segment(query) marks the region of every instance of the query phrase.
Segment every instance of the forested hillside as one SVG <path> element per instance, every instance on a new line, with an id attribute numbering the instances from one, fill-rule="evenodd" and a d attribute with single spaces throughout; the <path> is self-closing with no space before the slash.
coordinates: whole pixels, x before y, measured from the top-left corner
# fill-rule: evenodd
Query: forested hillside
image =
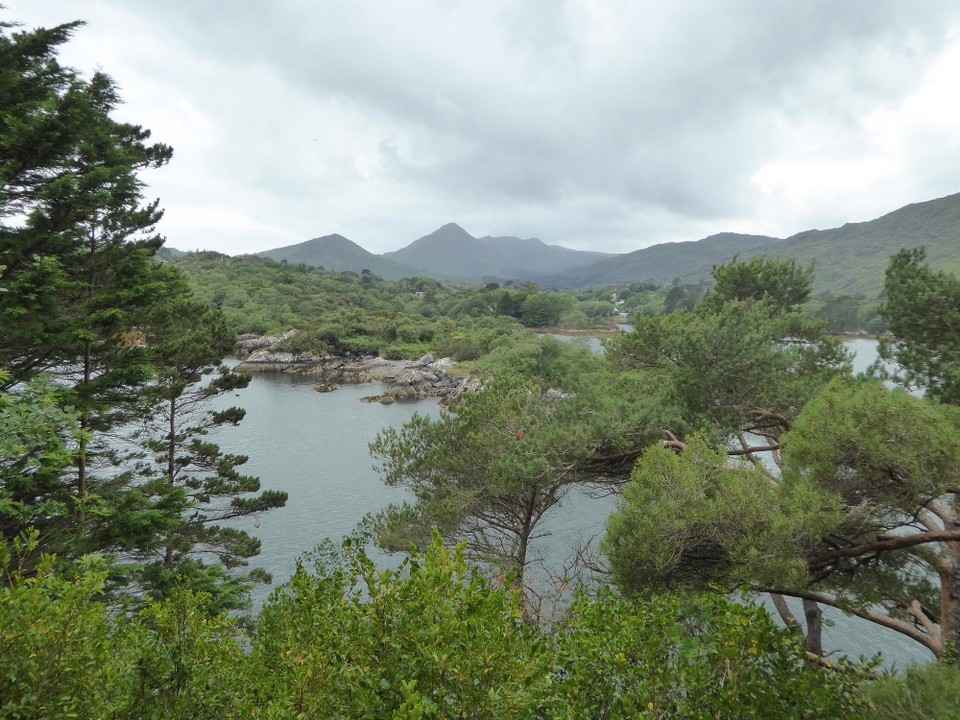
<path id="1" fill-rule="evenodd" d="M 189 253 L 172 262 L 188 278 L 198 298 L 216 307 L 238 333 L 278 333 L 295 328 L 300 331 L 297 340 L 286 345 L 321 352 L 378 353 L 390 358 L 416 358 L 430 351 L 463 360 L 479 357 L 495 337 L 522 327 L 609 331 L 614 327 L 625 304 L 617 307 L 609 290 L 586 290 L 578 293 L 541 290 L 532 284 L 502 287 L 493 282 L 482 287 L 446 285 L 430 278 L 416 277 L 391 282 L 371 273 L 333 272 L 301 264 L 281 263 L 253 257 L 233 258 L 215 253 Z M 635 303 L 646 299 L 655 303 L 658 295 L 652 288 L 629 295 Z"/>
<path id="2" fill-rule="evenodd" d="M 838 295 L 861 295 L 870 300 L 877 298 L 883 287 L 885 269 L 890 257 L 902 248 L 924 248 L 933 267 L 949 272 L 960 272 L 960 194 L 906 206 L 872 221 L 846 224 L 840 228 L 804 231 L 785 239 L 724 233 L 693 242 L 660 244 L 596 263 L 563 275 L 537 278 L 543 285 L 559 287 L 577 287 L 646 281 L 663 284 L 676 277 L 688 283 L 708 278 L 712 264 L 730 261 L 736 254 L 743 258 L 767 256 L 796 260 L 805 266 L 813 264 L 817 269 L 813 290 Z"/>
<path id="3" fill-rule="evenodd" d="M 812 263 L 818 268 L 815 289 L 853 295 L 861 292 L 869 298 L 876 298 L 883 289 L 884 273 L 891 256 L 903 248 L 923 248 L 929 264 L 940 271 L 960 273 L 960 193 L 933 200 L 909 205 L 872 221 L 846 224 L 840 228 L 808 231 L 797 234 L 764 252 L 777 257 L 795 259 L 805 265 Z M 759 254 L 754 251 L 744 255 Z"/>

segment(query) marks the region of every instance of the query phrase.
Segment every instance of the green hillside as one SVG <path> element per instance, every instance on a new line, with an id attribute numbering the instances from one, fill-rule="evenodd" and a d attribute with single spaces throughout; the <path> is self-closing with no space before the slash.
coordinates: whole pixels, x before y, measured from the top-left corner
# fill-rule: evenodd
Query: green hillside
<path id="1" fill-rule="evenodd" d="M 730 233 L 721 233 L 696 241 L 659 244 L 629 253 L 604 259 L 577 270 L 538 279 L 541 284 L 553 287 L 581 287 L 626 284 L 637 282 L 655 282 L 661 284 L 669 281 L 674 277 L 690 275 L 702 271 L 708 276 L 711 265 L 728 260 L 738 253 L 745 254 L 750 251 L 780 242 L 776 237 Z"/>
<path id="2" fill-rule="evenodd" d="M 792 236 L 782 243 L 767 249 L 771 255 L 783 258 L 795 258 L 804 265 L 814 262 L 816 269 L 815 291 L 830 290 L 837 293 L 853 294 L 862 293 L 869 298 L 876 297 L 883 289 L 884 273 L 892 255 L 901 249 L 923 246 L 927 251 L 927 260 L 932 268 L 953 273 L 960 272 L 960 193 L 946 197 L 909 205 L 869 222 L 852 223 L 830 230 L 811 230 Z M 743 256 L 765 253 L 753 252 Z"/>
<path id="3" fill-rule="evenodd" d="M 784 240 L 771 237 L 723 233 L 692 242 L 661 244 L 598 262 L 580 270 L 539 279 L 541 284 L 556 287 L 583 287 L 648 282 L 665 283 L 678 276 L 691 283 L 709 278 L 712 265 L 729 261 L 737 253 L 742 259 L 765 255 L 795 259 L 805 266 L 814 264 L 816 271 L 814 291 L 853 295 L 861 293 L 872 300 L 883 290 L 884 276 L 890 257 L 903 248 L 926 247 L 929 265 L 935 269 L 953 273 L 960 272 L 960 193 L 942 198 L 908 205 L 872 221 L 846 224 L 835 229 L 803 231 Z"/>

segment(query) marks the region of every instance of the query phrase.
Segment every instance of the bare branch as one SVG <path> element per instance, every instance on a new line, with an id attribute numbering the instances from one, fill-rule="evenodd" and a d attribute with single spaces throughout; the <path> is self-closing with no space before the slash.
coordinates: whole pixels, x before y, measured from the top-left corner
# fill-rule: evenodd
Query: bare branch
<path id="1" fill-rule="evenodd" d="M 738 454 L 745 455 L 754 466 L 769 479 L 772 484 L 776 485 L 778 481 L 776 477 L 750 452 L 746 449 L 750 446 L 742 432 L 738 434 L 738 439 L 745 452 L 738 452 L 727 450 L 728 454 Z"/>
<path id="2" fill-rule="evenodd" d="M 882 553 L 934 542 L 960 540 L 960 529 L 956 530 L 942 530 L 931 532 L 925 532 L 885 539 L 841 549 L 813 557 L 809 561 L 809 568 L 813 571 L 824 567 L 840 559 L 859 556 L 871 553 Z"/>
<path id="3" fill-rule="evenodd" d="M 940 632 L 937 626 L 926 613 L 918 600 L 913 600 L 910 604 L 909 608 L 911 613 L 931 637 L 936 637 L 940 636 Z"/>
<path id="4" fill-rule="evenodd" d="M 770 420 L 781 427 L 786 431 L 790 430 L 792 425 L 786 417 L 777 413 L 763 409 L 758 408 L 751 411 L 751 415 L 758 420 Z"/>
<path id="5" fill-rule="evenodd" d="M 808 591 L 773 588 L 760 588 L 759 591 L 812 600 L 821 604 L 836 608 L 844 612 L 861 618 L 904 635 L 921 644 L 929 650 L 938 658 L 942 653 L 942 639 L 939 632 L 933 637 L 910 623 L 887 616 L 877 612 L 863 609 L 841 600 L 835 596 L 824 593 Z"/>

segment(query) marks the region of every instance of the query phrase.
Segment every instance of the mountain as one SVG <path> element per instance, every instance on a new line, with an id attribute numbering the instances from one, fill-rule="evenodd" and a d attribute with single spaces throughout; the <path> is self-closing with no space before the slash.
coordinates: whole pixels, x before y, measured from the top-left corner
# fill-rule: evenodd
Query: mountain
<path id="1" fill-rule="evenodd" d="M 331 235 L 295 245 L 261 252 L 259 256 L 339 270 L 368 270 L 389 280 L 420 275 L 445 280 L 476 282 L 495 280 L 533 281 L 543 286 L 570 288 L 647 282 L 666 283 L 676 277 L 693 280 L 709 277 L 712 265 L 728 261 L 738 254 L 742 259 L 762 255 L 796 259 L 803 265 L 816 264 L 815 290 L 875 297 L 882 291 L 885 270 L 891 256 L 901 249 L 925 246 L 931 267 L 960 274 L 960 193 L 946 197 L 910 205 L 873 220 L 826 230 L 808 230 L 784 239 L 759 235 L 720 233 L 696 241 L 665 243 L 618 255 L 573 250 L 545 244 L 536 238 L 523 239 L 509 236 L 476 238 L 452 222 L 394 252 L 375 255 L 339 235 Z"/>
<path id="2" fill-rule="evenodd" d="M 500 274 L 509 279 L 527 279 L 531 277 L 563 272 L 581 268 L 601 259 L 615 257 L 615 254 L 590 251 L 580 251 L 547 244 L 536 238 L 523 239 L 512 236 L 486 236 L 477 239 L 486 247 L 500 267 Z"/>
<path id="3" fill-rule="evenodd" d="M 383 278 L 392 280 L 424 274 L 417 269 L 409 267 L 369 252 L 357 244 L 338 234 L 334 234 L 312 239 L 298 244 L 255 253 L 255 255 L 295 264 L 300 263 L 335 271 L 351 271 L 359 273 L 365 269 Z"/>
<path id="4" fill-rule="evenodd" d="M 933 200 L 911 204 L 871 221 L 846 224 L 839 228 L 824 230 L 810 230 L 793 235 L 770 250 L 769 254 L 784 258 L 794 258 L 804 266 L 815 262 L 816 275 L 814 291 L 827 290 L 848 294 L 862 293 L 871 298 L 876 297 L 883 289 L 885 271 L 891 256 L 902 249 L 923 246 L 927 252 L 927 261 L 934 269 L 960 274 L 960 193 Z"/>
<path id="5" fill-rule="evenodd" d="M 538 283 L 552 287 L 584 287 L 602 285 L 626 284 L 643 281 L 665 283 L 676 277 L 681 277 L 702 272 L 707 275 L 712 265 L 729 260 L 738 253 L 742 255 L 758 254 L 783 241 L 775 237 L 730 233 L 720 233 L 695 241 L 665 243 L 648 247 L 629 253 L 606 258 L 579 269 L 539 278 Z"/>
<path id="6" fill-rule="evenodd" d="M 381 256 L 392 261 L 419 268 L 425 274 L 444 279 L 479 280 L 488 273 L 490 266 L 481 243 L 457 224 L 449 222 L 433 232 L 414 241 L 400 250 L 385 253 Z"/>
<path id="7" fill-rule="evenodd" d="M 743 259 L 763 255 L 796 260 L 803 266 L 815 265 L 814 290 L 854 295 L 860 293 L 873 299 L 882 292 L 885 272 L 891 256 L 903 248 L 925 247 L 927 260 L 934 269 L 960 274 L 960 193 L 941 198 L 909 205 L 870 221 L 846 224 L 834 229 L 804 231 L 784 239 L 762 236 L 721 233 L 698 241 L 661 244 L 597 262 L 579 270 L 537 279 L 540 284 L 555 287 L 578 287 L 619 284 L 642 281 L 665 282 L 677 276 L 690 281 L 709 277 L 712 265 L 730 260 L 737 253 Z"/>
<path id="8" fill-rule="evenodd" d="M 475 238 L 457 224 L 449 223 L 397 251 L 385 253 L 383 257 L 422 269 L 425 273 L 436 277 L 469 281 L 490 280 L 527 280 L 543 274 L 560 272 L 587 265 L 610 254 L 574 250 L 546 244 L 535 238 L 525 239 L 509 236 Z"/>
<path id="9" fill-rule="evenodd" d="M 158 249 L 155 256 L 158 260 L 170 262 L 173 262 L 180 259 L 188 253 L 184 251 L 164 245 Z"/>

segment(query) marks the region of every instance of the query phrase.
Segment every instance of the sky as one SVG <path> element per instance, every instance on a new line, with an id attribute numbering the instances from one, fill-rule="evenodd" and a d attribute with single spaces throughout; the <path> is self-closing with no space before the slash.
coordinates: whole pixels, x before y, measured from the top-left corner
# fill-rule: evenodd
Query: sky
<path id="1" fill-rule="evenodd" d="M 171 164 L 143 175 L 149 198 L 159 197 L 166 212 L 159 229 L 173 248 L 247 254 L 337 232 L 375 253 L 396 250 L 452 221 L 474 235 L 515 235 L 571 248 L 617 253 L 729 231 L 785 237 L 804 230 L 870 220 L 907 204 L 960 193 L 960 4 L 954 0 L 795 0 L 567 0 L 380 0 L 3 0 L 1 19 L 48 27 L 80 18 L 88 22 L 61 51 L 61 61 L 87 74 L 99 69 L 114 77 L 124 100 L 115 117 L 152 129 L 154 139 L 174 146 Z"/>

